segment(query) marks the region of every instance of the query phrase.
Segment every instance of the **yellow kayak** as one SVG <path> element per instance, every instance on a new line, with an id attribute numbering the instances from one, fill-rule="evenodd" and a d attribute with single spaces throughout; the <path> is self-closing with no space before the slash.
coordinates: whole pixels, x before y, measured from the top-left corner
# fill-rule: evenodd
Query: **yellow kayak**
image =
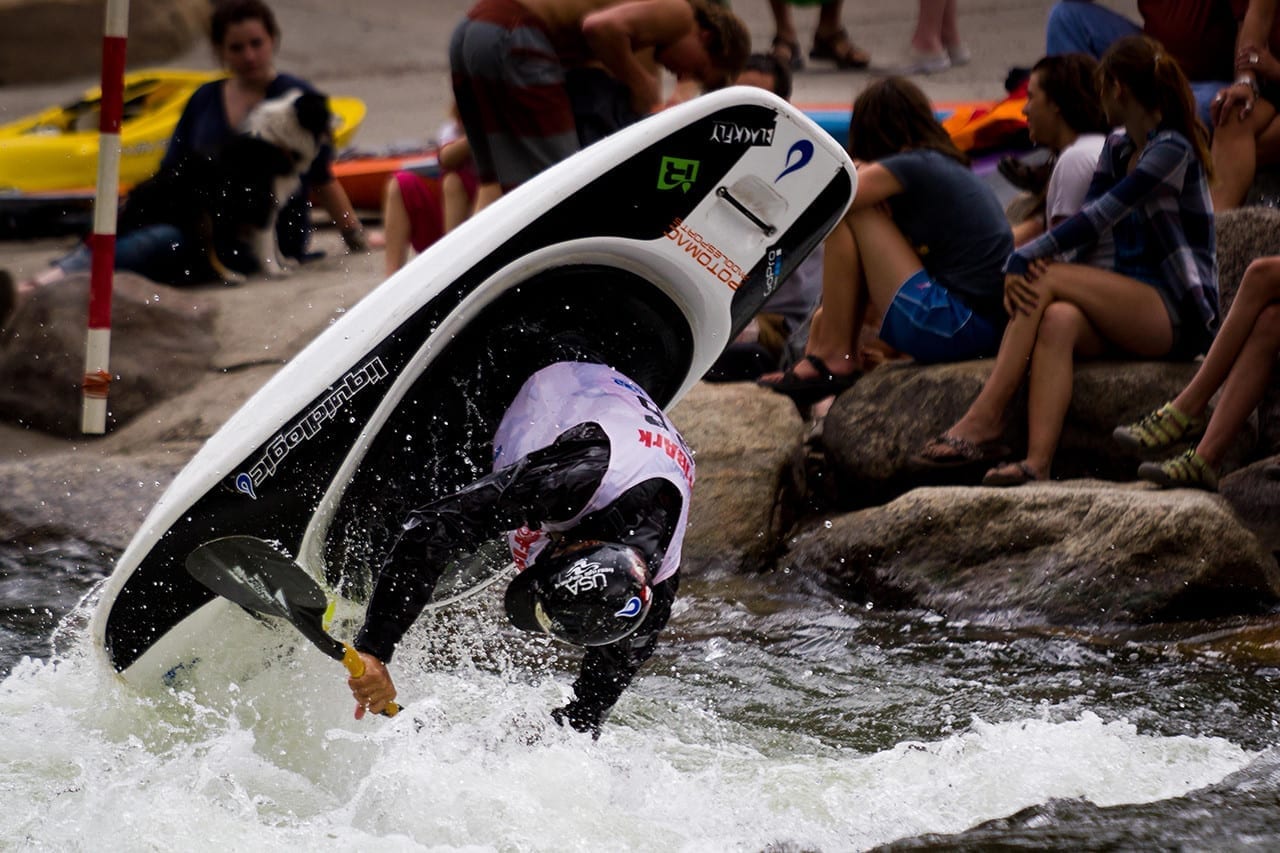
<path id="1" fill-rule="evenodd" d="M 63 199 L 92 197 L 97 182 L 100 89 L 94 88 L 70 105 L 54 107 L 0 126 L 0 199 Z M 225 75 L 220 72 L 152 69 L 125 74 L 121 136 L 120 193 L 155 173 L 187 100 L 198 86 Z M 348 97 L 330 97 L 330 106 L 339 123 L 335 131 L 335 150 L 348 144 L 367 112 L 363 101 Z"/>

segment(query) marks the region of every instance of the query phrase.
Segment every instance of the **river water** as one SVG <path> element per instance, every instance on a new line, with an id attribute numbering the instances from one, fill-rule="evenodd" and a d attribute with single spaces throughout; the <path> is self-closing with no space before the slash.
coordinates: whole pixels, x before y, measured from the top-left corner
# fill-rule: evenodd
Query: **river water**
<path id="1" fill-rule="evenodd" d="M 85 638 L 96 585 L 110 569 L 111 556 L 81 542 L 0 546 L 0 719 L 0 848 L 7 850 L 249 850 L 274 845 L 332 851 L 847 851 L 886 845 L 903 849 L 1277 849 L 1280 845 L 1279 669 L 1170 642 L 1086 639 L 983 628 L 919 612 L 890 613 L 837 600 L 804 580 L 784 573 L 757 577 L 688 573 L 664 645 L 619 704 L 598 742 L 554 726 L 546 711 L 566 698 L 576 658 L 573 651 L 504 626 L 496 587 L 454 610 L 424 616 L 393 664 L 405 710 L 398 718 L 354 720 L 342 668 L 282 627 L 236 613 L 240 623 L 177 689 L 142 694 L 110 675 Z M 360 615 L 352 608 L 339 614 L 334 633 L 350 634 Z"/>

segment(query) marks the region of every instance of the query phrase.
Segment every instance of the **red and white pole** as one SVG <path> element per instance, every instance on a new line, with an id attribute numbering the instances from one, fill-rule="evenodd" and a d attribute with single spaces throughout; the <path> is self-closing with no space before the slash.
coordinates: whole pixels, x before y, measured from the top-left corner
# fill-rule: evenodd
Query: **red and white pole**
<path id="1" fill-rule="evenodd" d="M 108 394 L 111 377 L 109 368 L 111 308 L 117 215 L 120 155 L 120 132 L 123 108 L 123 82 L 126 54 L 129 1 L 125 0 L 106 0 L 102 59 L 99 151 L 93 232 L 90 238 L 92 260 L 86 344 L 85 371 L 82 386 L 82 433 L 101 434 L 105 432 Z"/>

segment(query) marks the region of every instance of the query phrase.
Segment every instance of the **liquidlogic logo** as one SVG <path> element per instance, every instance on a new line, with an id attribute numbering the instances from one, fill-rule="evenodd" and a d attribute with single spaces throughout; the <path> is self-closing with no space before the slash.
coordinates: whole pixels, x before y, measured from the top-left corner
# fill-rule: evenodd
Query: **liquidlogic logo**
<path id="1" fill-rule="evenodd" d="M 256 500 L 256 488 L 273 475 L 284 460 L 295 448 L 321 432 L 326 422 L 332 419 L 357 393 L 387 377 L 389 373 L 378 356 L 344 375 L 336 388 L 289 428 L 275 435 L 268 443 L 263 453 L 248 471 L 237 474 L 235 478 L 236 489 Z"/>
<path id="2" fill-rule="evenodd" d="M 736 291 L 743 281 L 744 272 L 741 267 L 722 253 L 717 247 L 706 240 L 697 232 L 687 227 L 681 218 L 676 218 L 666 232 L 666 236 L 712 275 L 731 289 Z"/>
<path id="3" fill-rule="evenodd" d="M 668 190 L 678 188 L 687 193 L 697 178 L 701 161 L 665 156 L 661 160 L 657 186 L 658 190 Z"/>
<path id="4" fill-rule="evenodd" d="M 728 144 L 744 144 L 752 146 L 758 146 L 771 145 L 773 141 L 774 127 L 752 127 L 730 122 L 715 122 L 712 126 L 710 141 Z"/>

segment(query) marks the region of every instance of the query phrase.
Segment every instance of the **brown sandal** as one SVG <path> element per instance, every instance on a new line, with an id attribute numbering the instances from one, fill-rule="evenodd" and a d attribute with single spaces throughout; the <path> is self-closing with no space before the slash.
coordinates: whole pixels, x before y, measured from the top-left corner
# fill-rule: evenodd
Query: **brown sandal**
<path id="1" fill-rule="evenodd" d="M 804 62 L 798 41 L 785 39 L 780 36 L 775 36 L 772 41 L 770 53 L 778 62 L 794 71 L 798 71 L 804 69 Z"/>
<path id="2" fill-rule="evenodd" d="M 837 31 L 826 35 L 815 33 L 813 45 L 808 58 L 834 61 L 838 69 L 866 69 L 870 64 L 871 58 L 868 53 L 851 42 L 847 30 L 843 28 Z"/>

